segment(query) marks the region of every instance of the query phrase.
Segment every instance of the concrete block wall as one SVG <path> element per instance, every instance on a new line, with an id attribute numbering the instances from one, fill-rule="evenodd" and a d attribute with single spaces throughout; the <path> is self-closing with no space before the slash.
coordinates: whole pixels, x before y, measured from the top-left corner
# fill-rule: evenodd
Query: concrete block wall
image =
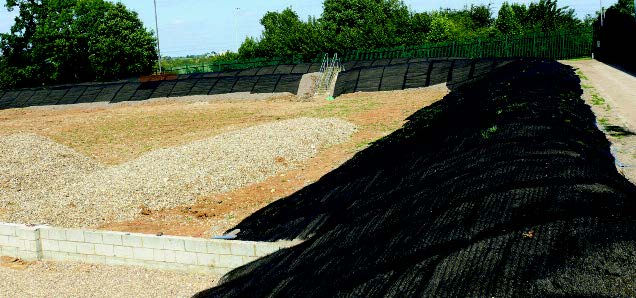
<path id="1" fill-rule="evenodd" d="M 75 261 L 89 263 L 116 265 L 134 265 L 157 269 L 220 274 L 224 274 L 235 268 L 282 249 L 297 244 L 290 242 L 259 242 L 209 239 L 171 236 L 161 236 L 132 233 L 58 228 L 47 226 L 29 226 L 17 224 L 0 223 L 0 255 L 21 258 L 25 260 Z"/>

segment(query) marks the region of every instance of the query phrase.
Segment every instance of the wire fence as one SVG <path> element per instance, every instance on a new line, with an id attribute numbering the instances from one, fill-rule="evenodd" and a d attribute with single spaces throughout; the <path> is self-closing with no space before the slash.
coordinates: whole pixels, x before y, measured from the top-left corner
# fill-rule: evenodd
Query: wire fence
<path id="1" fill-rule="evenodd" d="M 256 58 L 239 60 L 223 61 L 211 62 L 196 64 L 188 64 L 181 66 L 169 68 L 165 69 L 167 73 L 182 74 L 203 73 L 208 72 L 219 72 L 233 70 L 241 70 L 269 66 L 275 66 L 285 64 L 297 64 L 305 62 L 301 56 L 294 56 L 290 57 L 264 58 Z"/>
<path id="2" fill-rule="evenodd" d="M 417 46 L 406 46 L 368 50 L 355 50 L 347 52 L 342 58 L 343 61 L 357 61 L 398 58 L 441 58 L 450 57 L 473 58 L 503 58 L 526 57 L 557 59 L 567 59 L 591 56 L 592 50 L 592 32 L 587 30 L 552 32 L 544 33 L 535 33 L 519 37 L 505 37 L 493 39 L 479 39 L 469 42 L 454 42 L 434 43 Z"/>
<path id="3" fill-rule="evenodd" d="M 431 43 L 415 46 L 404 46 L 366 50 L 353 50 L 341 55 L 341 62 L 401 58 L 505 58 L 526 57 L 556 59 L 567 59 L 591 56 L 592 48 L 593 34 L 591 30 L 577 30 L 575 31 L 547 32 L 539 32 L 518 36 L 508 36 L 490 39 L 479 39 L 467 42 L 453 42 Z M 210 63 L 192 64 L 166 69 L 167 73 L 185 74 L 249 69 L 259 67 L 310 62 L 319 62 L 324 54 L 320 54 L 310 61 L 305 60 L 300 56 L 269 58 L 258 58 L 242 60 L 221 61 Z"/>

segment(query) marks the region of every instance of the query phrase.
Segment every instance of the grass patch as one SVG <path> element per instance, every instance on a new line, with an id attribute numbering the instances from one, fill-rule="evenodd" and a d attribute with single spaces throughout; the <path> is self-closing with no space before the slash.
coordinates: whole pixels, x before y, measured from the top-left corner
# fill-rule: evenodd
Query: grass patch
<path id="1" fill-rule="evenodd" d="M 592 58 L 590 57 L 581 57 L 579 58 L 575 58 L 567 59 L 564 61 L 583 61 L 592 60 Z"/>
<path id="2" fill-rule="evenodd" d="M 592 104 L 598 106 L 606 104 L 606 100 L 598 94 L 595 93 L 591 95 L 592 99 Z"/>
<path id="3" fill-rule="evenodd" d="M 575 73 L 581 80 L 588 80 L 588 79 L 583 73 L 583 72 L 577 69 Z"/>
<path id="4" fill-rule="evenodd" d="M 487 139 L 489 139 L 493 134 L 497 132 L 498 129 L 496 125 L 493 126 L 485 130 L 481 131 L 481 134 L 482 138 Z"/>
<path id="5" fill-rule="evenodd" d="M 609 125 L 609 120 L 606 118 L 600 118 L 599 120 L 598 118 L 598 123 L 601 125 Z"/>

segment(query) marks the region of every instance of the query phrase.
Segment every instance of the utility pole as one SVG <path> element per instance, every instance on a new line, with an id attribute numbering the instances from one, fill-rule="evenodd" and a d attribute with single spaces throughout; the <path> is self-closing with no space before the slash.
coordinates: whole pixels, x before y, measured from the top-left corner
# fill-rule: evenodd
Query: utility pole
<path id="1" fill-rule="evenodd" d="M 604 24 L 604 10 L 602 0 L 599 0 L 600 6 L 600 24 L 602 28 Z"/>
<path id="2" fill-rule="evenodd" d="M 235 8 L 234 26 L 235 32 L 235 45 L 236 43 L 239 48 L 240 46 L 238 36 L 238 26 L 237 21 L 240 10 L 241 9 L 237 7 L 238 8 Z M 238 53 L 238 49 L 237 47 L 237 51 Z"/>
<path id="3" fill-rule="evenodd" d="M 159 32 L 158 25 L 157 9 L 156 0 L 152 0 L 154 1 L 154 3 L 155 21 L 156 29 L 157 47 L 159 59 L 159 74 L 163 73 L 162 72 L 162 58 L 160 48 Z"/>

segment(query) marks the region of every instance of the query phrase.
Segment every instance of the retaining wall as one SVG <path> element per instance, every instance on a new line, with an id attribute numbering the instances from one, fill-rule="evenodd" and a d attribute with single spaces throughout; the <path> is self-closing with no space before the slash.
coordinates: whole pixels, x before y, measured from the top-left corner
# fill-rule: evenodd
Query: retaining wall
<path id="1" fill-rule="evenodd" d="M 231 270 L 286 247 L 294 246 L 293 242 L 259 242 L 209 239 L 171 236 L 160 236 L 132 233 L 58 228 L 47 226 L 29 226 L 18 224 L 0 223 L 0 255 L 20 258 L 25 260 L 72 261 L 100 264 L 121 265 L 136 265 L 150 268 L 219 274 L 224 274 Z"/>
<path id="2" fill-rule="evenodd" d="M 437 84 L 445 83 L 451 88 L 455 87 L 488 74 L 497 68 L 510 63 L 513 59 L 464 59 L 460 58 L 434 59 L 412 58 L 414 59 L 397 58 L 381 60 L 348 62 L 344 64 L 345 71 L 339 73 L 334 92 L 334 97 L 347 93 L 398 90 L 425 87 Z"/>
<path id="3" fill-rule="evenodd" d="M 304 74 L 320 71 L 320 64 L 316 63 L 304 63 L 306 64 L 269 66 L 238 71 L 232 71 L 179 75 L 172 79 L 143 82 L 138 78 L 114 82 L 102 82 L 84 83 L 11 90 L 0 90 L 0 109 L 34 106 L 102 102 L 108 102 L 112 103 L 130 101 L 138 101 L 154 98 L 188 96 L 193 95 L 211 95 L 241 92 L 260 93 L 277 93 L 286 92 L 297 94 L 301 79 Z"/>

